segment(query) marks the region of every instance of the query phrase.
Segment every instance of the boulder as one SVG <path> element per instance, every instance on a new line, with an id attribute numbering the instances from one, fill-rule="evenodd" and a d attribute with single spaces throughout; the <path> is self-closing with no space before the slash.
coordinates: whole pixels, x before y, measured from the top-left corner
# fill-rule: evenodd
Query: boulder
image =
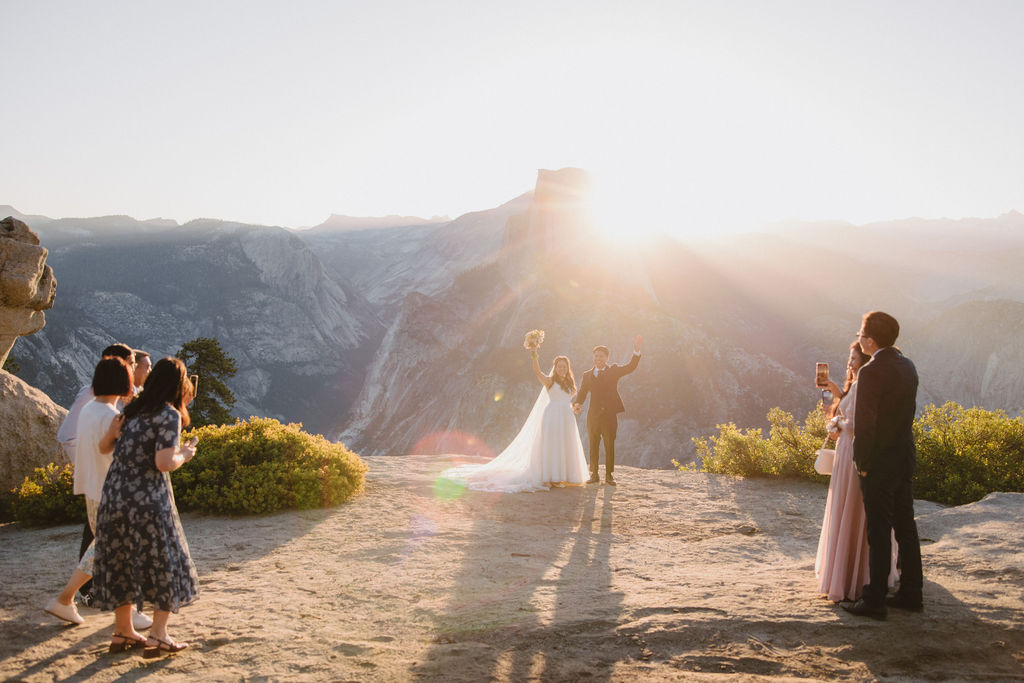
<path id="1" fill-rule="evenodd" d="M 0 221 L 0 366 L 6 358 L 17 337 L 33 333 L 42 329 L 45 323 L 44 311 L 52 307 L 55 299 L 56 284 L 52 269 L 45 264 L 48 251 L 40 245 L 38 236 L 22 221 L 9 216 Z"/>
<path id="2" fill-rule="evenodd" d="M 35 468 L 52 462 L 67 463 L 66 458 L 57 440 L 57 431 L 67 411 L 53 402 L 45 393 L 33 387 L 11 374 L 0 370 L 0 424 L 2 431 L 0 442 L 0 491 L 8 491 L 21 483 Z"/>

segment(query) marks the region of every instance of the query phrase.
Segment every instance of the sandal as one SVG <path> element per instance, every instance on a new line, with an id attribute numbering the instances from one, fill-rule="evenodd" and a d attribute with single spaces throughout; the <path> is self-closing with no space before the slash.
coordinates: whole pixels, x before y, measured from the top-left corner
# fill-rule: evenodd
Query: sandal
<path id="1" fill-rule="evenodd" d="M 160 655 L 162 652 L 172 654 L 179 652 L 189 647 L 188 643 L 179 643 L 169 642 L 150 636 L 146 641 L 146 646 L 142 656 L 145 658 L 154 658 Z M 150 645 L 149 641 L 154 641 L 157 645 Z"/>
<path id="2" fill-rule="evenodd" d="M 109 646 L 108 653 L 118 653 L 140 647 L 145 647 L 146 643 L 146 638 L 139 639 L 114 633 Z"/>

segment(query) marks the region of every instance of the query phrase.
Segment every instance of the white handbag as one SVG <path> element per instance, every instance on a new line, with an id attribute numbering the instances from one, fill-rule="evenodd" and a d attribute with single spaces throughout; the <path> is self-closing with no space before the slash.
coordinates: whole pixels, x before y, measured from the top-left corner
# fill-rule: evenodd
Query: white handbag
<path id="1" fill-rule="evenodd" d="M 829 449 L 825 447 L 829 440 L 827 436 L 821 448 L 817 450 L 814 468 L 817 473 L 824 475 L 831 475 L 832 473 L 836 449 Z"/>

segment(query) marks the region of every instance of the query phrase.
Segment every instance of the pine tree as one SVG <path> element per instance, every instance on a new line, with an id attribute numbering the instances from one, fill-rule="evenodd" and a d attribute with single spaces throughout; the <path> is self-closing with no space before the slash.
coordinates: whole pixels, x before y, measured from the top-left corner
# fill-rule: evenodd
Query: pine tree
<path id="1" fill-rule="evenodd" d="M 223 380 L 234 376 L 237 372 L 236 362 L 224 352 L 217 339 L 200 337 L 184 344 L 175 356 L 185 362 L 190 374 L 198 375 L 198 394 L 189 409 L 192 427 L 224 424 L 232 421 L 231 410 L 235 403 L 235 398 Z"/>

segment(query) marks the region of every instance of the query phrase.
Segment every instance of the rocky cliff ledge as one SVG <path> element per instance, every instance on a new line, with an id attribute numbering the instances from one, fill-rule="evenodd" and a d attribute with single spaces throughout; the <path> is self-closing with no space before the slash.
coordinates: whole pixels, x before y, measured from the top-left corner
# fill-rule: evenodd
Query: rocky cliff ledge
<path id="1" fill-rule="evenodd" d="M 57 440 L 56 433 L 67 411 L 53 402 L 46 394 L 7 372 L 0 371 L 0 492 L 6 492 L 18 485 L 36 468 L 52 462 L 63 463 L 67 460 Z"/>
<path id="2" fill-rule="evenodd" d="M 466 492 L 440 484 L 436 475 L 454 462 L 451 457 L 368 458 L 366 493 L 337 508 L 241 518 L 185 514 L 182 520 L 202 586 L 201 597 L 172 622 L 173 633 L 193 648 L 149 666 L 138 656 L 109 657 L 102 653 L 110 639 L 111 614 L 83 608 L 86 625 L 67 629 L 39 609 L 63 582 L 77 547 L 77 526 L 38 530 L 0 525 L 0 679 L 109 681 L 139 678 L 147 669 L 161 680 L 442 681 L 547 681 L 958 680 L 1019 680 L 1024 672 L 1024 571 L 1020 530 L 1024 517 L 1024 494 L 993 494 L 978 503 L 953 508 L 917 503 L 926 575 L 925 613 L 891 611 L 887 623 L 858 619 L 817 594 L 813 566 L 827 488 L 815 483 L 758 480 L 621 467 L 619 487 L 595 486 L 522 494 Z"/>

